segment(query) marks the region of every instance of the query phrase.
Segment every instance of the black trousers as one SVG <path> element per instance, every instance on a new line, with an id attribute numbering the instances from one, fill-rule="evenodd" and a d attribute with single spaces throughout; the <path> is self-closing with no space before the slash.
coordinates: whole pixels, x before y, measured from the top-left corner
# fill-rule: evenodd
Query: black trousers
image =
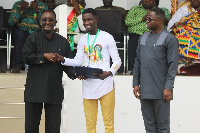
<path id="1" fill-rule="evenodd" d="M 27 37 L 31 34 L 27 31 L 22 30 L 18 28 L 16 29 L 15 29 L 13 33 L 14 45 L 13 61 L 13 66 L 14 68 L 18 68 L 23 67 L 23 63 L 24 64 L 22 60 L 22 50 L 24 45 L 27 38 Z"/>
<path id="2" fill-rule="evenodd" d="M 136 50 L 138 45 L 138 41 L 140 36 L 139 34 L 131 33 L 129 33 L 128 49 L 128 70 L 132 70 L 131 71 L 134 69 L 134 65 L 136 56 Z"/>
<path id="3" fill-rule="evenodd" d="M 43 103 L 37 103 L 27 102 L 26 100 L 25 105 L 25 133 L 39 133 L 39 128 L 41 117 L 43 107 Z M 45 115 L 45 133 L 60 133 L 61 114 L 62 104 L 56 104 L 44 103 Z"/>

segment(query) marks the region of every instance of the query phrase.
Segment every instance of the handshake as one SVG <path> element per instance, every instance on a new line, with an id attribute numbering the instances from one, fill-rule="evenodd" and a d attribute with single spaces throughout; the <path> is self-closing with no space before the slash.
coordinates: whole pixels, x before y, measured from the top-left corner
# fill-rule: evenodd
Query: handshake
<path id="1" fill-rule="evenodd" d="M 44 53 L 44 58 L 49 61 L 53 63 L 57 62 L 61 62 L 64 63 L 64 61 L 65 61 L 63 56 L 62 56 L 57 53 Z"/>

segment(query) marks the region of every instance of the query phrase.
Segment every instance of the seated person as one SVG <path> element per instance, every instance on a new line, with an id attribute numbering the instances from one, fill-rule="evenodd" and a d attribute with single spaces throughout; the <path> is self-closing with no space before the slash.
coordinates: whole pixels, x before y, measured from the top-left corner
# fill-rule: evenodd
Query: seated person
<path id="1" fill-rule="evenodd" d="M 43 2 L 47 5 L 50 10 L 54 10 L 56 6 L 55 5 L 55 0 L 43 0 Z"/>
<path id="2" fill-rule="evenodd" d="M 72 34 L 68 34 L 67 37 L 68 41 L 69 41 L 72 52 L 74 49 L 74 43 L 77 44 L 78 44 L 79 40 L 82 35 L 84 35 L 85 34 L 80 32 L 85 32 L 85 27 L 83 26 L 82 15 L 83 10 L 84 12 L 85 4 L 85 0 L 67 0 L 67 4 L 63 4 L 66 5 L 67 11 L 67 17 L 68 15 L 67 22 L 67 32 L 72 32 L 79 33 L 81 34 L 74 35 Z M 57 22 L 56 28 L 58 28 L 59 29 L 58 25 L 59 23 L 58 15 L 59 13 L 58 7 L 59 9 L 59 7 L 60 6 L 56 7 L 54 11 L 55 11 L 57 19 L 56 18 Z"/>
<path id="3" fill-rule="evenodd" d="M 20 72 L 21 67 L 23 67 L 22 56 L 22 49 L 27 37 L 35 31 L 39 31 L 40 29 L 39 22 L 41 14 L 42 11 L 48 9 L 48 7 L 45 3 L 38 1 L 36 1 L 32 0 L 30 3 L 25 0 L 21 0 L 16 2 L 15 2 L 12 8 L 12 10 L 8 21 L 11 26 L 14 27 L 13 36 L 14 44 L 13 63 L 13 68 L 11 71 L 11 72 L 16 73 L 20 73 Z"/>
<path id="4" fill-rule="evenodd" d="M 172 31 L 179 41 L 179 52 L 180 58 L 179 60 L 180 66 L 189 67 L 194 66 L 194 64 L 196 61 L 197 63 L 200 58 L 200 41 L 199 43 L 200 37 L 200 1 L 198 0 L 187 0 L 189 1 L 189 5 L 186 5 L 179 8 L 175 13 L 169 22 L 167 30 L 172 30 Z"/>
<path id="5" fill-rule="evenodd" d="M 138 6 L 132 7 L 129 11 L 126 18 L 125 23 L 128 28 L 129 35 L 128 48 L 128 74 L 132 74 L 134 68 L 134 64 L 136 55 L 136 50 L 138 42 L 139 37 L 145 32 L 149 31 L 149 29 L 147 29 L 146 24 L 145 17 L 146 19 L 149 9 L 150 9 L 159 5 L 159 0 L 142 0 L 140 5 Z M 170 18 L 170 14 L 169 10 L 165 8 L 160 8 L 164 10 L 165 14 L 165 25 L 167 25 L 168 21 Z M 153 21 L 155 20 L 150 20 Z"/>
<path id="6" fill-rule="evenodd" d="M 121 10 L 121 30 L 123 31 L 127 31 L 127 26 L 126 28 L 125 22 L 126 14 L 127 14 L 125 9 L 121 7 L 113 6 L 112 4 L 113 0 L 102 0 L 104 5 L 104 6 L 97 7 L 94 9 L 117 9 Z"/>

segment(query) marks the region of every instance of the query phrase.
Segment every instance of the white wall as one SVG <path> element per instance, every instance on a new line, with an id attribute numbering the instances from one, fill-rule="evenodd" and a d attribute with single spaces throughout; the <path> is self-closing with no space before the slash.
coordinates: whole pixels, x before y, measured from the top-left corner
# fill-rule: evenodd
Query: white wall
<path id="1" fill-rule="evenodd" d="M 0 5 L 3 6 L 4 9 L 11 9 L 13 5 L 17 0 L 9 0 L 9 3 L 8 0 L 0 0 Z"/>
<path id="2" fill-rule="evenodd" d="M 131 7 L 136 6 L 138 5 L 140 0 L 113 0 L 113 5 L 122 7 L 126 9 L 127 10 L 129 10 Z M 94 7 L 102 6 L 103 4 L 102 0 L 85 0 L 87 4 L 86 3 L 86 8 L 96 8 Z M 19 1 L 17 0 L 0 0 L 0 5 L 4 7 L 6 9 L 11 9 L 13 5 L 16 1 Z M 159 8 L 160 7 L 165 7 L 169 9 L 170 11 L 171 9 L 171 1 L 169 0 L 160 0 Z M 55 0 L 59 3 L 62 3 L 68 0 Z"/>

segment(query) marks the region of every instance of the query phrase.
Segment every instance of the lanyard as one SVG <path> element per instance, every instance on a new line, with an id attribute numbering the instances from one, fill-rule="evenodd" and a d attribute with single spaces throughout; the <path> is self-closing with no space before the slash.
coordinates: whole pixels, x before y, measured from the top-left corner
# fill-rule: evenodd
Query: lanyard
<path id="1" fill-rule="evenodd" d="M 99 28 L 94 39 L 91 47 L 89 47 L 89 34 L 88 32 L 88 36 L 87 40 L 89 53 L 89 57 L 88 66 L 90 63 L 90 56 L 95 42 L 98 35 L 100 31 Z"/>

